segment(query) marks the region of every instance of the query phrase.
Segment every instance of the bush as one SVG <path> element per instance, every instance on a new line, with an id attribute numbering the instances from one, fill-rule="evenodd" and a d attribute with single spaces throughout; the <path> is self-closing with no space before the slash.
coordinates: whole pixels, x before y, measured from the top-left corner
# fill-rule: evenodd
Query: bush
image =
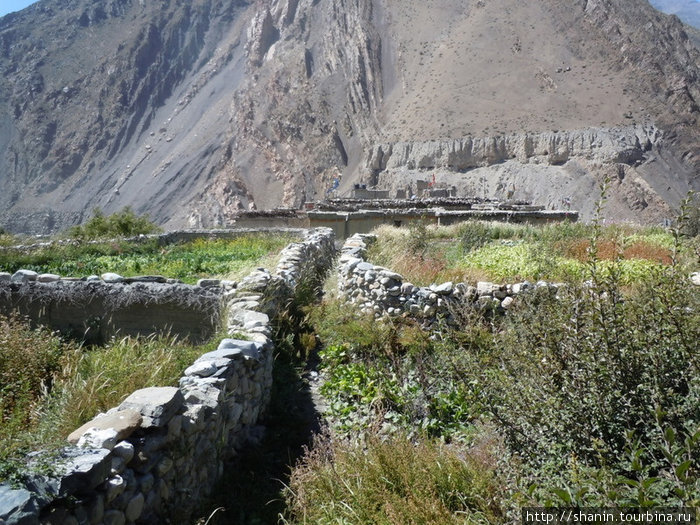
<path id="1" fill-rule="evenodd" d="M 648 280 L 634 295 L 623 297 L 613 271 L 607 278 L 595 278 L 591 287 L 572 286 L 555 296 L 546 292 L 531 295 L 517 311 L 511 312 L 496 342 L 504 351 L 499 372 L 492 375 L 489 386 L 492 411 L 512 450 L 532 468 L 533 476 L 552 490 L 557 482 L 580 489 L 555 492 L 567 503 L 590 504 L 616 504 L 640 497 L 636 487 L 652 488 L 639 503 L 690 504 L 697 501 L 700 467 L 700 354 L 696 345 L 700 337 L 700 296 L 674 274 L 661 273 L 653 280 Z"/>
<path id="2" fill-rule="evenodd" d="M 443 445 L 427 440 L 412 443 L 403 436 L 384 440 L 370 437 L 363 446 L 323 439 L 317 440 L 313 448 L 294 469 L 286 495 L 289 509 L 289 523 L 402 525 L 407 523 L 422 524 L 466 524 L 502 522 L 499 487 L 491 468 L 468 455 L 460 455 Z"/>
<path id="3" fill-rule="evenodd" d="M 159 227 L 152 222 L 147 215 L 137 216 L 130 207 L 127 206 L 120 211 L 106 217 L 98 207 L 94 209 L 92 218 L 82 225 L 73 227 L 69 231 L 70 236 L 80 239 L 98 239 L 136 236 L 136 235 L 153 233 L 159 231 Z"/>

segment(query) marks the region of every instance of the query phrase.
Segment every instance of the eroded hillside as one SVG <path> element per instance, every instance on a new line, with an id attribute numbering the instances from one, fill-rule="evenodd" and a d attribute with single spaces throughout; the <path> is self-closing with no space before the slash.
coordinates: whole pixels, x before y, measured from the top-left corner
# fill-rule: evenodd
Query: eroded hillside
<path id="1" fill-rule="evenodd" d="M 77 222 L 97 205 L 109 213 L 127 204 L 169 226 L 208 226 L 229 222 L 240 209 L 292 206 L 323 197 L 335 178 L 342 174 L 341 193 L 360 180 L 397 187 L 435 173 L 440 182 L 457 185 L 463 192 L 483 191 L 496 197 L 512 186 L 540 204 L 554 205 L 573 193 L 572 205 L 589 214 L 600 178 L 616 177 L 609 214 L 614 218 L 654 222 L 664 218 L 685 191 L 700 184 L 699 55 L 678 19 L 660 14 L 644 0 L 578 0 L 565 5 L 555 1 L 457 0 L 427 1 L 349 0 L 167 1 L 107 0 L 101 2 L 42 0 L 26 10 L 0 19 L 0 198 L 4 211 L 2 222 L 11 230 L 47 231 Z M 590 135 L 613 137 L 612 143 L 640 128 L 654 130 L 650 141 L 621 147 L 624 157 L 597 155 L 598 142 L 563 160 L 555 154 L 491 156 L 474 166 L 458 168 L 447 163 L 402 164 L 398 155 L 386 166 L 376 164 L 377 148 L 394 150 L 401 144 L 416 152 L 429 143 L 442 150 L 457 141 L 493 145 L 526 141 L 532 135 L 550 134 L 559 143 Z"/>

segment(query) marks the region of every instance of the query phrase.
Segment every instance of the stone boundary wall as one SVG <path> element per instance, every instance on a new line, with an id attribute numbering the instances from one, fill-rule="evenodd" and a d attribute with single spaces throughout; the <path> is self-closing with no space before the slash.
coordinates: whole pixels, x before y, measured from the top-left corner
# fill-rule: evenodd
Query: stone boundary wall
<path id="1" fill-rule="evenodd" d="M 248 443 L 260 438 L 262 428 L 256 425 L 270 400 L 275 343 L 271 339 L 271 323 L 293 300 L 302 289 L 319 286 L 334 260 L 335 242 L 331 229 L 309 230 L 303 240 L 284 249 L 275 273 L 259 268 L 223 294 L 228 307 L 228 338 L 221 341 L 217 350 L 203 355 L 186 370 L 177 387 L 153 387 L 134 392 L 120 405 L 97 417 L 70 435 L 69 441 L 76 444 L 61 450 L 60 459 L 50 457 L 51 472 L 42 474 L 41 455 L 34 457 L 29 481 L 23 489 L 0 485 L 0 523 L 9 525 L 64 524 L 68 525 L 87 524 L 121 525 L 135 523 L 191 523 L 198 502 L 209 493 L 223 472 L 224 463 Z"/>
<path id="2" fill-rule="evenodd" d="M 14 312 L 31 320 L 33 324 L 46 326 L 90 343 L 102 343 L 117 335 L 126 336 L 149 335 L 155 333 L 167 334 L 193 342 L 200 342 L 212 336 L 219 327 L 222 305 L 222 291 L 236 284 L 231 282 L 221 286 L 206 286 L 206 280 L 197 286 L 187 285 L 160 277 L 123 278 L 104 274 L 105 280 L 99 278 L 79 280 L 61 278 L 56 275 L 38 274 L 25 270 L 21 270 L 12 275 L 0 272 L 0 313 L 8 315 Z"/>
<path id="3" fill-rule="evenodd" d="M 427 326 L 437 322 L 456 323 L 455 316 L 466 307 L 499 312 L 504 312 L 510 308 L 516 296 L 529 289 L 545 287 L 556 293 L 560 285 L 540 281 L 534 284 L 527 281 L 521 283 L 500 285 L 489 282 L 478 282 L 476 286 L 449 282 L 428 287 L 418 287 L 404 280 L 403 276 L 383 267 L 374 265 L 365 260 L 368 247 L 377 240 L 375 235 L 357 234 L 347 239 L 341 250 L 338 271 L 338 289 L 340 296 L 349 303 L 358 307 L 363 313 L 374 314 L 377 318 L 385 316 L 393 317 L 408 316 L 420 321 Z"/>

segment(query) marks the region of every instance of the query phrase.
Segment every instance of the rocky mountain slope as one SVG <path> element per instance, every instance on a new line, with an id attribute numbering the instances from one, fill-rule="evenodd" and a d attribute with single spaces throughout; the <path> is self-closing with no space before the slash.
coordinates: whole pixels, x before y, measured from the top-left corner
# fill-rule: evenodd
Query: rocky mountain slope
<path id="1" fill-rule="evenodd" d="M 661 14 L 643 0 L 591 0 L 516 2 L 505 0 L 188 0 L 41 0 L 25 10 L 0 19 L 0 222 L 14 231 L 50 231 L 81 221 L 97 205 L 108 213 L 129 204 L 167 226 L 206 226 L 229 223 L 241 209 L 297 205 L 324 196 L 336 177 L 341 177 L 340 194 L 361 180 L 396 188 L 421 178 L 458 186 L 462 191 L 500 197 L 505 188 L 515 189 L 515 196 L 554 206 L 566 197 L 589 218 L 600 179 L 613 177 L 610 218 L 654 222 L 666 218 L 685 191 L 700 186 L 700 56 L 678 19 Z M 453 150 L 462 161 L 454 162 L 446 152 Z"/>
<path id="2" fill-rule="evenodd" d="M 651 0 L 650 2 L 654 7 L 667 14 L 673 14 L 677 16 L 685 23 L 697 29 L 700 29 L 700 3 L 696 0 Z"/>

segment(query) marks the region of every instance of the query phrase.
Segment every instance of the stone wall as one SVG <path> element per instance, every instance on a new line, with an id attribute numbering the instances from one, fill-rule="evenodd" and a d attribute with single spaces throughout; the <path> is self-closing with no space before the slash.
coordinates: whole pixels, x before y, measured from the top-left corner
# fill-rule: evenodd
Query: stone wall
<path id="1" fill-rule="evenodd" d="M 122 278 L 114 275 L 104 274 L 106 279 L 96 278 L 79 280 L 21 270 L 13 275 L 0 272 L 0 313 L 7 315 L 14 311 L 30 319 L 34 324 L 46 326 L 92 343 L 101 343 L 116 335 L 130 336 L 147 335 L 155 333 L 168 334 L 193 342 L 200 342 L 212 336 L 220 325 L 222 287 L 194 286 L 171 282 L 161 277 Z"/>
<path id="2" fill-rule="evenodd" d="M 270 399 L 275 342 L 271 340 L 271 322 L 302 290 L 313 289 L 321 283 L 334 258 L 334 236 L 329 229 L 309 230 L 303 241 L 289 245 L 284 251 L 274 273 L 261 269 L 255 271 L 235 286 L 221 292 L 228 306 L 228 338 L 222 340 L 217 350 L 203 355 L 186 370 L 177 387 L 148 388 L 134 392 L 120 405 L 99 416 L 71 434 L 69 441 L 76 444 L 62 450 L 59 459 L 51 457 L 51 474 L 41 474 L 42 455 L 34 457 L 29 481 L 24 489 L 0 485 L 0 524 L 78 524 L 175 523 L 192 523 L 193 513 L 202 497 L 206 496 L 222 473 L 224 462 L 261 433 L 257 423 Z M 212 280 L 208 286 L 221 285 Z"/>
<path id="3" fill-rule="evenodd" d="M 418 287 L 404 280 L 403 276 L 388 269 L 371 264 L 365 260 L 367 249 L 377 238 L 373 235 L 356 234 L 348 239 L 342 247 L 338 270 L 339 274 L 338 285 L 340 296 L 349 303 L 355 305 L 364 313 L 373 314 L 378 318 L 384 316 L 394 317 L 408 316 L 420 321 L 425 325 L 431 325 L 437 322 L 455 323 L 456 319 L 465 308 L 476 308 L 497 312 L 503 312 L 510 308 L 516 295 L 533 288 L 546 287 L 554 292 L 558 289 L 558 285 L 542 281 L 535 283 L 525 282 L 501 285 L 488 282 L 478 282 L 476 286 L 449 282 L 428 287 Z"/>

